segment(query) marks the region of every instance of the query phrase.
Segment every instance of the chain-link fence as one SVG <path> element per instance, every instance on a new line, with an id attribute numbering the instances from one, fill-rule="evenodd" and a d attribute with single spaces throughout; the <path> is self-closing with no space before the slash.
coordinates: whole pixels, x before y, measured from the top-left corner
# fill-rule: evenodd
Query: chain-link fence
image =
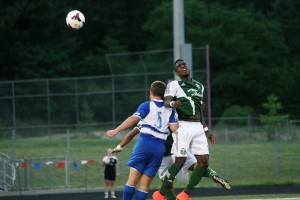
<path id="1" fill-rule="evenodd" d="M 7 191 L 8 190 L 12 190 L 14 187 L 15 189 L 16 171 L 16 161 L 13 160 L 8 156 L 2 153 L 0 153 L 0 188 L 3 190 Z"/>
<path id="2" fill-rule="evenodd" d="M 0 82 L 0 129 L 2 138 L 10 137 L 13 129 L 16 135 L 21 135 L 22 137 L 48 135 L 59 133 L 67 128 L 79 128 L 89 126 L 115 125 L 133 112 L 141 102 L 148 100 L 149 96 L 149 88 L 151 83 L 156 80 L 161 80 L 165 82 L 174 79 L 173 64 L 173 51 L 169 50 L 164 51 L 135 53 L 125 54 L 111 54 L 106 56 L 108 64 L 111 70 L 111 75 L 103 76 L 72 78 L 49 79 Z M 206 81 L 205 48 L 196 48 L 192 51 L 194 55 L 193 66 L 194 75 L 206 85 Z"/>
<path id="3" fill-rule="evenodd" d="M 115 126 L 133 113 L 138 105 L 149 98 L 149 86 L 155 80 L 167 81 L 174 79 L 173 67 L 173 54 L 171 50 L 164 51 L 122 54 L 113 54 L 107 55 L 107 61 L 112 75 L 89 77 L 53 79 L 0 82 L 0 151 L 7 155 L 11 158 L 11 171 L 5 171 L 4 174 L 11 174 L 10 186 L 2 184 L 2 189 L 18 189 L 23 190 L 61 188 L 86 188 L 103 187 L 103 169 L 99 160 L 106 154 L 107 148 L 117 145 L 126 132 L 122 133 L 112 140 L 105 137 L 105 131 Z M 299 128 L 296 120 L 273 123 L 272 127 L 258 123 L 259 119 L 249 117 L 245 118 L 212 118 L 213 122 L 212 132 L 216 134 L 218 143 L 215 147 L 211 147 L 211 154 L 210 163 L 213 168 L 237 184 L 246 184 L 300 182 L 299 168 L 300 160 L 295 152 L 299 152 Z M 193 52 L 193 75 L 206 86 L 206 48 L 195 48 Z M 128 173 L 126 162 L 130 156 L 132 144 L 118 155 L 120 163 L 121 174 L 116 184 L 121 187 L 126 181 Z M 3 182 L 8 180 L 7 176 L 2 173 L 0 178 Z M 153 185 L 160 185 L 159 181 L 155 179 Z M 1 166 L 7 168 L 7 164 L 1 161 Z"/>
<path id="4" fill-rule="evenodd" d="M 300 129 L 294 124 L 287 121 L 283 121 L 272 127 L 260 126 L 254 125 L 257 119 L 249 117 L 250 118 L 213 119 L 219 122 L 211 129 L 217 138 L 217 144 L 214 146 L 210 146 L 210 167 L 215 170 L 221 175 L 228 178 L 233 185 L 281 184 L 284 183 L 300 183 L 300 175 L 299 171 L 300 159 L 297 153 L 299 151 Z M 21 143 L 15 146 L 17 154 L 20 159 L 16 160 L 11 159 L 9 167 L 4 161 L 0 161 L 0 169 L 7 169 L 5 178 L 12 187 L 1 185 L 2 189 L 24 190 L 70 188 L 103 188 L 103 168 L 101 165 L 101 161 L 107 149 L 111 147 L 115 147 L 127 132 L 123 132 L 114 139 L 109 139 L 105 137 L 103 126 L 96 135 L 77 133 L 70 131 L 49 137 L 41 137 L 19 138 L 17 143 Z M 122 152 L 116 155 L 119 159 L 120 175 L 116 180 L 117 187 L 121 187 L 126 181 L 129 171 L 126 163 L 130 156 L 134 142 L 124 148 Z M 216 186 L 211 180 L 204 178 L 199 186 Z M 175 185 L 179 187 L 185 184 L 187 177 L 182 177 Z M 160 181 L 155 177 L 152 188 L 160 185 Z M 53 156 L 41 157 L 46 154 L 57 155 L 64 154 L 66 156 Z M 4 174 L 1 172 L 0 180 L 3 184 Z"/>

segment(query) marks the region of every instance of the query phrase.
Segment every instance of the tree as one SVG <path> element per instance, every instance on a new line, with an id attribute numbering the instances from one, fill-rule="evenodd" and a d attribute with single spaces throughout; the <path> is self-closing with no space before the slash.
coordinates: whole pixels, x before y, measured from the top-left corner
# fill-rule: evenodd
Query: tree
<path id="1" fill-rule="evenodd" d="M 139 29 L 153 6 L 159 2 L 158 0 L 150 1 L 143 0 L 135 1 L 99 1 L 89 0 L 76 2 L 68 0 L 61 1 L 33 0 L 23 1 L 0 1 L 1 10 L 0 11 L 2 18 L 0 22 L 0 40 L 3 51 L 0 52 L 0 64 L 2 71 L 0 80 L 30 79 L 43 78 L 61 77 L 82 76 L 108 74 L 109 72 L 105 58 L 105 53 L 142 50 L 146 45 L 148 41 L 144 39 L 147 33 Z M 84 27 L 77 31 L 73 31 L 66 26 L 65 19 L 68 12 L 76 9 L 80 10 L 85 15 L 86 23 Z"/>
<path id="2" fill-rule="evenodd" d="M 267 97 L 267 102 L 265 102 L 261 105 L 267 110 L 267 114 L 263 115 L 262 113 L 260 116 L 260 118 L 263 123 L 264 124 L 267 131 L 268 136 L 268 140 L 270 141 L 274 140 L 274 128 L 278 125 L 285 123 L 289 118 L 289 115 L 285 114 L 286 115 L 280 115 L 279 116 L 278 111 L 282 109 L 282 104 L 278 101 L 278 97 L 276 95 L 272 94 Z"/>
<path id="3" fill-rule="evenodd" d="M 299 111 L 300 107 L 300 86 L 300 53 L 300 37 L 299 39 L 300 25 L 299 23 L 300 17 L 299 11 L 300 7 L 300 2 L 291 0 L 276 0 L 273 5 L 273 9 L 270 13 L 270 17 L 277 20 L 281 25 L 283 29 L 283 35 L 285 42 L 289 48 L 289 53 L 287 57 L 288 61 L 288 67 L 290 72 L 287 78 L 287 83 L 288 87 L 286 89 L 282 90 L 278 94 L 282 97 L 282 101 L 286 108 L 290 111 L 292 119 L 299 119 L 300 115 Z"/>
<path id="4" fill-rule="evenodd" d="M 249 106 L 254 108 L 258 113 L 262 111 L 261 105 L 263 97 L 272 91 L 277 92 L 286 87 L 287 77 L 289 70 L 287 67 L 287 59 L 288 49 L 284 42 L 282 35 L 282 29 L 279 23 L 273 20 L 267 18 L 261 14 L 256 14 L 244 9 L 230 9 L 217 3 L 206 4 L 195 0 L 185 1 L 185 23 L 186 41 L 194 46 L 202 46 L 206 44 L 210 44 L 211 65 L 212 99 L 212 108 L 215 115 L 220 116 L 224 109 L 231 105 Z M 170 2 L 162 2 L 162 4 L 155 9 L 143 27 L 152 33 L 150 47 L 163 48 L 170 48 L 172 43 L 171 14 L 172 6 Z M 159 47 L 156 41 L 161 41 Z"/>
<path id="5" fill-rule="evenodd" d="M 62 9 L 58 9 L 59 5 L 51 3 L 51 1 L 41 0 L 39 1 L 11 1 L 3 3 L 1 13 L 4 18 L 0 23 L 0 40 L 5 50 L 0 52 L 1 67 L 3 70 L 1 74 L 2 80 L 21 79 L 31 78 L 54 77 L 60 74 L 63 76 L 67 75 L 66 71 L 70 70 L 72 60 L 68 58 L 70 53 L 72 53 L 70 46 L 72 47 L 76 45 L 76 39 L 73 35 L 69 35 L 63 31 L 67 28 L 65 23 L 58 23 L 56 19 L 65 19 L 65 14 Z"/>

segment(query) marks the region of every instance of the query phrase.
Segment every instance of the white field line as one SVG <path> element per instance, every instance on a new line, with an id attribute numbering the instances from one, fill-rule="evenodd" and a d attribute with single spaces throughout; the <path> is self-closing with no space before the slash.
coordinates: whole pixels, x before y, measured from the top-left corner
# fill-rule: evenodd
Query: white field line
<path id="1" fill-rule="evenodd" d="M 266 198 L 262 199 L 245 199 L 248 200 L 300 200 L 300 197 L 295 197 L 297 198 L 272 198 L 264 199 Z"/>

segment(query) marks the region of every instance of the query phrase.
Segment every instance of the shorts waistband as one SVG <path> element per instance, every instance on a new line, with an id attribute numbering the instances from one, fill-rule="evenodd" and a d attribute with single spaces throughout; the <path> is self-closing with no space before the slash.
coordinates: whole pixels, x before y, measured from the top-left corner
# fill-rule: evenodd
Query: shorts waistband
<path id="1" fill-rule="evenodd" d="M 182 121 L 187 121 L 196 122 L 200 122 L 200 116 L 198 115 L 181 115 L 177 117 L 179 118 L 178 119 Z"/>
<path id="2" fill-rule="evenodd" d="M 150 134 L 144 133 L 141 132 L 140 135 L 140 137 L 150 138 L 154 140 L 158 140 L 163 142 L 164 143 L 167 141 L 160 138 L 158 138 Z"/>

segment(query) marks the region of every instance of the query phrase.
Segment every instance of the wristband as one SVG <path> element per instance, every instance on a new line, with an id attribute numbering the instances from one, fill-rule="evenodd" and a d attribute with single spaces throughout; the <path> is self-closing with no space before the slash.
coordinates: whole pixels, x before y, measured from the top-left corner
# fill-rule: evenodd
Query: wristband
<path id="1" fill-rule="evenodd" d="M 171 101 L 169 105 L 171 106 L 169 107 L 173 107 L 173 106 L 175 102 L 176 101 Z"/>
<path id="2" fill-rule="evenodd" d="M 208 127 L 204 127 L 204 130 L 205 132 L 209 130 Z"/>
<path id="3" fill-rule="evenodd" d="M 123 148 L 119 145 L 121 144 L 117 145 L 116 149 L 121 151 Z"/>

